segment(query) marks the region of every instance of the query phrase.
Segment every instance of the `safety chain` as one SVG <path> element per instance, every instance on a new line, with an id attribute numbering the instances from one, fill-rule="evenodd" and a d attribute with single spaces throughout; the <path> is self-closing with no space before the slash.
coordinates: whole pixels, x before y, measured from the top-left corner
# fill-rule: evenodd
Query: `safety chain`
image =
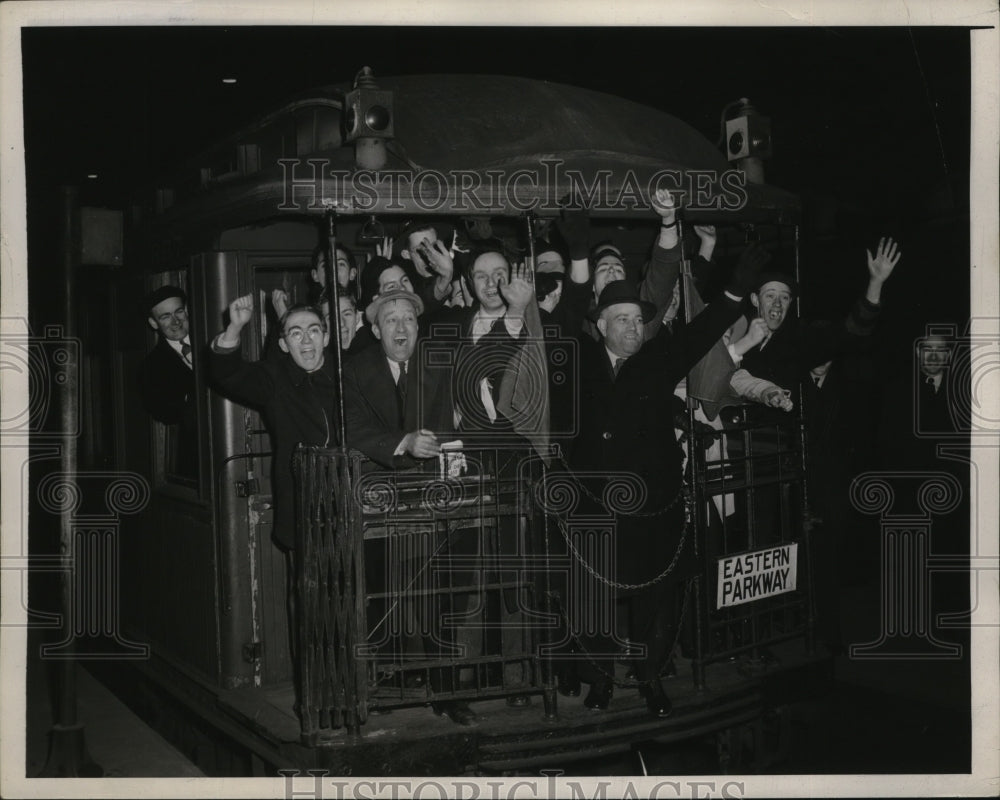
<path id="1" fill-rule="evenodd" d="M 685 484 L 682 483 L 677 493 L 669 503 L 656 511 L 646 512 L 632 512 L 626 515 L 630 517 L 649 518 L 661 516 L 674 508 L 679 500 L 686 497 L 687 493 Z M 590 491 L 582 481 L 578 478 L 573 470 L 565 460 L 561 453 L 556 456 L 572 479 L 589 499 L 598 504 L 604 506 L 603 498 L 599 498 Z"/>
<path id="2" fill-rule="evenodd" d="M 586 658 L 595 671 L 619 688 L 639 688 L 652 685 L 656 681 L 667 676 L 666 669 L 673 657 L 683 632 L 692 581 L 685 581 L 685 590 L 676 634 L 670 648 L 668 649 L 663 671 L 654 678 L 644 681 L 619 679 L 599 665 L 592 654 L 587 651 L 576 635 L 572 637 L 580 651 Z M 557 594 L 559 602 L 559 612 L 567 630 L 571 630 L 569 620 L 561 601 Z"/>
<path id="3" fill-rule="evenodd" d="M 570 535 L 562 518 L 556 515 L 556 520 L 561 533 L 573 555 L 591 575 L 604 584 L 618 589 L 633 590 L 640 590 L 656 584 L 673 571 L 683 550 L 688 532 L 688 528 L 686 524 L 674 555 L 667 567 L 657 576 L 646 582 L 635 584 L 622 583 L 605 577 L 598 573 L 583 557 L 572 542 Z"/>

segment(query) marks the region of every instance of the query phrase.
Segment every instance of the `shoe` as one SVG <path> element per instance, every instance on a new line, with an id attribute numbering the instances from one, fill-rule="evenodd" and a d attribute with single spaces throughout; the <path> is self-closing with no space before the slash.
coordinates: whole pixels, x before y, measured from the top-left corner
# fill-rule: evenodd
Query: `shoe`
<path id="1" fill-rule="evenodd" d="M 594 710 L 606 710 L 613 695 L 613 685 L 609 682 L 593 683 L 584 701 L 584 706 L 589 709 Z"/>
<path id="2" fill-rule="evenodd" d="M 432 704 L 433 712 L 439 716 L 443 715 L 447 717 L 457 724 L 467 726 L 474 724 L 477 720 L 477 716 L 467 703 L 460 701 L 446 701 Z"/>
<path id="3" fill-rule="evenodd" d="M 658 679 L 654 679 L 650 684 L 646 684 L 641 687 L 640 692 L 645 699 L 647 708 L 652 716 L 662 719 L 668 717 L 672 711 L 672 703 L 665 693 Z"/>
<path id="4" fill-rule="evenodd" d="M 575 670 L 566 670 L 559 673 L 558 678 L 558 692 L 564 696 L 571 697 L 578 697 L 581 693 L 581 682 Z"/>
<path id="5" fill-rule="evenodd" d="M 520 708 L 530 705 L 531 699 L 529 695 L 525 694 L 508 696 L 506 700 L 507 706 Z"/>

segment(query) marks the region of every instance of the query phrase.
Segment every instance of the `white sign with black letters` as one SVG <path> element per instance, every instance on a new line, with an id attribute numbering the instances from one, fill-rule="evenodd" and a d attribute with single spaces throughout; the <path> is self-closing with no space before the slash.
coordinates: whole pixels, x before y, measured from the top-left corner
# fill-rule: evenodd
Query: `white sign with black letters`
<path id="1" fill-rule="evenodd" d="M 718 565 L 717 608 L 734 606 L 771 596 L 796 590 L 797 572 L 797 543 L 791 543 L 720 559 Z"/>

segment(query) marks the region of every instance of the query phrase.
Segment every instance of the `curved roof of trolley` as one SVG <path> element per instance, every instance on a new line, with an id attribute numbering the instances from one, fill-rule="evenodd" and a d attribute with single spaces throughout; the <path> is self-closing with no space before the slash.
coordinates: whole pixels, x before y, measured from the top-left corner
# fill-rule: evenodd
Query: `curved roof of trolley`
<path id="1" fill-rule="evenodd" d="M 279 212 L 315 214 L 332 204 L 345 213 L 448 214 L 522 214 L 529 206 L 541 215 L 557 213 L 559 200 L 574 188 L 592 191 L 591 213 L 596 216 L 649 216 L 649 194 L 654 186 L 690 191 L 683 204 L 691 218 L 742 220 L 768 218 L 795 219 L 799 206 L 797 196 L 768 184 L 747 184 L 742 199 L 732 163 L 696 129 L 670 114 L 606 93 L 520 77 L 442 74 L 376 78 L 379 90 L 392 90 L 394 138 L 390 140 L 384 169 L 359 179 L 353 147 L 342 138 L 341 102 L 346 86 L 331 86 L 308 92 L 244 128 L 187 165 L 186 177 L 173 182 L 173 204 L 161 221 L 176 224 L 185 218 L 250 223 L 257 208 L 262 218 Z M 413 183 L 418 172 L 443 174 L 449 198 L 456 197 L 460 179 L 474 184 L 477 178 L 458 178 L 458 172 L 480 177 L 478 189 L 466 191 L 466 201 L 474 195 L 487 207 L 456 208 L 453 202 L 433 203 L 442 192 L 440 179 L 434 175 Z M 710 189 L 700 202 L 692 201 L 699 180 Z M 321 183 L 309 161 L 322 165 Z M 403 176 L 387 180 L 387 171 Z"/>

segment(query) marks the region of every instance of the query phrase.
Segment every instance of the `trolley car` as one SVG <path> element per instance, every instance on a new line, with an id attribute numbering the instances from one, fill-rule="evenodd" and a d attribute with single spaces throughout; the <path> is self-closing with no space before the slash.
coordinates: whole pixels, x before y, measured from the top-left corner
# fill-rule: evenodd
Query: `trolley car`
<path id="1" fill-rule="evenodd" d="M 610 95 L 518 78 L 446 75 L 373 79 L 367 74 L 352 88 L 328 88 L 300 96 L 174 171 L 129 208 L 124 267 L 92 270 L 84 316 L 86 415 L 79 468 L 148 480 L 148 504 L 116 519 L 112 547 L 120 565 L 115 630 L 77 637 L 78 651 L 103 655 L 94 665 L 129 703 L 211 774 L 275 775 L 278 769 L 327 769 L 335 775 L 485 774 L 561 768 L 649 740 L 668 743 L 715 735 L 723 769 L 753 757 L 759 767 L 774 753 L 763 733 L 787 704 L 823 688 L 830 659 L 814 647 L 802 435 L 796 417 L 775 432 L 779 446 L 758 459 L 752 445 L 763 425 L 749 408 L 731 409 L 726 436 L 747 442 L 739 457 L 708 457 L 698 428 L 690 431 L 688 527 L 701 570 L 685 592 L 684 649 L 668 686 L 675 712 L 665 720 L 649 718 L 639 697 L 622 691 L 600 715 L 557 693 L 552 657 L 559 598 L 546 577 L 557 568 L 588 575 L 549 546 L 580 521 L 552 499 L 551 486 L 572 478 L 536 454 L 514 470 L 501 469 L 502 451 L 468 453 L 477 467 L 460 479 L 400 472 L 372 487 L 359 454 L 341 449 L 302 449 L 297 456 L 304 524 L 297 540 L 305 568 L 297 586 L 289 586 L 284 555 L 271 540 L 270 443 L 260 415 L 210 390 L 202 357 L 196 360 L 198 456 L 194 470 L 178 468 L 176 431 L 149 418 L 140 407 L 134 375 L 149 345 L 137 309 L 147 291 L 169 282 L 188 292 L 192 344 L 204 349 L 221 327 L 228 302 L 239 294 L 255 294 L 257 314 L 242 345 L 247 359 L 261 358 L 275 321 L 266 300 L 279 287 L 299 301 L 315 250 L 329 246 L 329 234 L 359 253 L 417 214 L 511 243 L 530 257 L 531 236 L 551 222 L 568 191 L 590 188 L 593 239 L 613 238 L 630 259 L 642 259 L 658 220 L 649 209 L 649 188 L 659 174 L 687 193 L 682 223 L 712 222 L 734 249 L 748 232 L 796 252 L 798 204 L 791 194 L 762 183 L 704 186 L 700 176 L 732 173 L 723 155 L 691 127 L 667 114 Z M 365 656 L 375 618 L 399 595 L 366 587 L 365 552 L 374 545 L 462 527 L 493 533 L 504 520 L 517 520 L 518 556 L 475 578 L 481 595 L 517 594 L 521 625 L 503 631 L 497 650 L 460 651 L 443 659 L 394 661 Z M 767 547 L 795 557 L 795 587 L 735 603 L 722 599 L 723 563 L 736 570 L 764 546 L 753 528 L 755 492 L 772 486 L 787 524 Z M 424 708 L 437 697 L 425 676 L 438 667 L 456 676 L 448 696 L 475 701 L 482 714 L 475 728 L 455 726 Z M 708 537 L 707 506 L 720 496 L 745 509 L 743 529 Z M 293 660 L 286 599 L 291 590 L 298 599 L 299 652 Z M 535 697 L 528 706 L 511 707 L 504 701 L 513 694 Z M 613 516 L 588 526 L 613 530 Z"/>

